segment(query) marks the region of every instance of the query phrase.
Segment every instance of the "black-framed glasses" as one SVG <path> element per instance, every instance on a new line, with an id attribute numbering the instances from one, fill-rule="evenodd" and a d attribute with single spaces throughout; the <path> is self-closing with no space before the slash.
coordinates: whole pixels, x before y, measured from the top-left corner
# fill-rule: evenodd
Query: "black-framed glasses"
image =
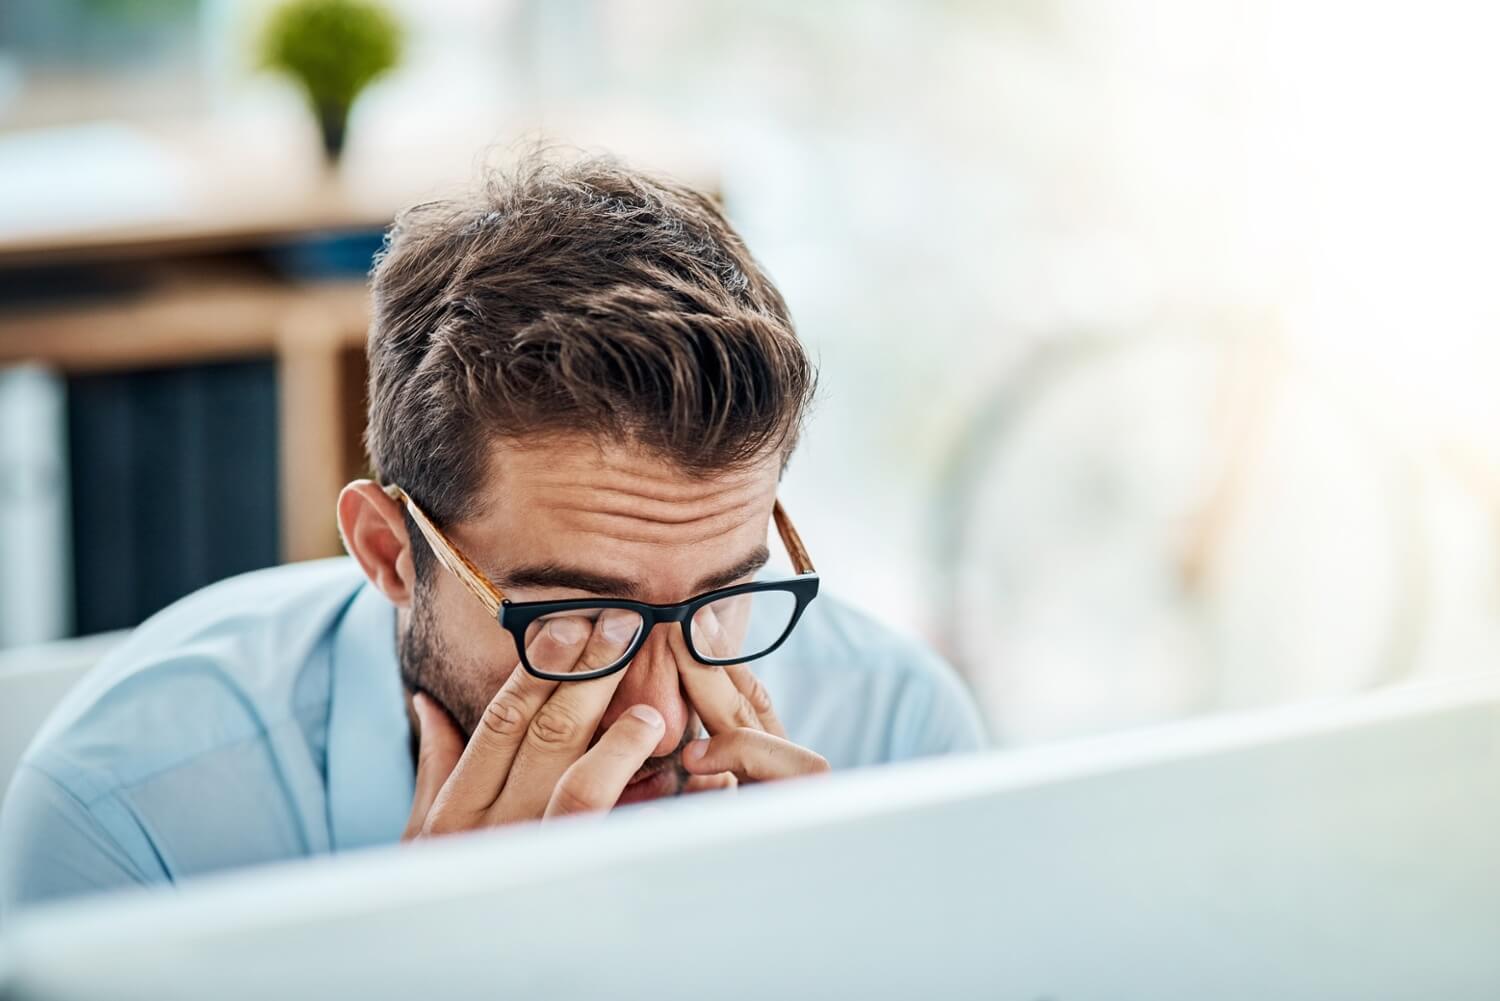
<path id="1" fill-rule="evenodd" d="M 574 599 L 559 601 L 512 602 L 459 550 L 401 487 L 393 485 L 383 488 L 392 499 L 404 505 L 441 563 L 467 587 L 515 641 L 522 666 L 533 676 L 552 681 L 584 681 L 606 676 L 625 668 L 643 646 L 656 624 L 679 623 L 689 653 L 702 664 L 718 666 L 747 662 L 769 654 L 784 642 L 819 589 L 819 578 L 796 531 L 779 500 L 773 506 L 773 518 L 797 576 L 728 586 L 675 604 L 661 605 L 618 599 Z"/>

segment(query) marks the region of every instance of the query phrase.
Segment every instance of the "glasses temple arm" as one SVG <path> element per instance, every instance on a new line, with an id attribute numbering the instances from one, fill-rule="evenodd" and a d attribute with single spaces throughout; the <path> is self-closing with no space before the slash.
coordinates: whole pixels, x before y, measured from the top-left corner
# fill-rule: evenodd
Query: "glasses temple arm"
<path id="1" fill-rule="evenodd" d="M 814 572 L 814 566 L 798 533 L 780 500 L 778 498 L 773 507 L 773 517 L 779 533 L 791 559 L 795 570 L 800 575 Z"/>
<path id="2" fill-rule="evenodd" d="M 412 517 L 439 561 L 462 582 L 489 611 L 493 615 L 497 615 L 506 598 L 467 557 L 457 548 L 404 490 L 394 484 L 381 487 L 387 495 L 403 506 Z"/>

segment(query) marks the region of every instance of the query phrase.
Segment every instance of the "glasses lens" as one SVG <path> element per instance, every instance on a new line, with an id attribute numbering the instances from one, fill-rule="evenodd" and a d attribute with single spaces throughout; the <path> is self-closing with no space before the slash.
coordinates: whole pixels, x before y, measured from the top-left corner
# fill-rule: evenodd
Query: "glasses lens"
<path id="1" fill-rule="evenodd" d="M 760 656 L 776 645 L 790 627 L 797 605 L 796 597 L 788 590 L 761 590 L 732 595 L 703 605 L 695 612 L 692 621 L 692 641 L 698 656 L 708 662 L 721 662 Z"/>
<path id="2" fill-rule="evenodd" d="M 622 661 L 641 631 L 643 620 L 636 611 L 614 608 L 579 608 L 547 614 L 533 621 L 527 628 L 527 661 L 535 672 L 561 678 L 615 666 Z"/>

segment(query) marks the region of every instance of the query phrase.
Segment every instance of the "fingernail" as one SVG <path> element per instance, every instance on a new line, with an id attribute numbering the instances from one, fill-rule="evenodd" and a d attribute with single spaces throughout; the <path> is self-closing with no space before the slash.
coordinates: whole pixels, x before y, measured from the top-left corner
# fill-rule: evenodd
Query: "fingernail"
<path id="1" fill-rule="evenodd" d="M 652 707 L 647 705 L 637 705 L 628 710 L 628 713 L 641 721 L 653 729 L 660 729 L 664 727 L 664 720 L 660 713 Z"/>
<path id="2" fill-rule="evenodd" d="M 631 614 L 622 614 L 618 615 L 605 615 L 602 630 L 605 637 L 612 642 L 623 645 L 633 637 L 638 626 L 635 616 Z"/>
<path id="3" fill-rule="evenodd" d="M 420 721 L 425 714 L 428 706 L 429 698 L 423 693 L 419 691 L 413 693 L 412 698 L 413 711 L 417 716 Z"/>
<path id="4" fill-rule="evenodd" d="M 572 645 L 583 641 L 588 636 L 588 627 L 574 617 L 565 617 L 551 620 L 548 625 L 548 632 L 554 640 L 565 645 Z"/>
<path id="5" fill-rule="evenodd" d="M 697 739 L 685 745 L 682 752 L 682 756 L 685 762 L 695 762 L 702 759 L 707 749 L 708 740 L 704 739 Z"/>

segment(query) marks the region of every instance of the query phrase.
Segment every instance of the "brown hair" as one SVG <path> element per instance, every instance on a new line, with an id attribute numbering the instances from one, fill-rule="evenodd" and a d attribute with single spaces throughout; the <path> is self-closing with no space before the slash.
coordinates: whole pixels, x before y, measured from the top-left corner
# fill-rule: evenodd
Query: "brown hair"
<path id="1" fill-rule="evenodd" d="M 381 477 L 404 487 L 440 525 L 473 515 L 491 441 L 573 432 L 638 443 L 695 475 L 735 468 L 779 450 L 784 460 L 794 446 L 817 380 L 782 298 L 711 199 L 687 187 L 596 157 L 566 162 L 534 155 L 508 175 L 496 175 L 473 196 L 418 205 L 400 215 L 373 270 L 367 447 Z"/>

